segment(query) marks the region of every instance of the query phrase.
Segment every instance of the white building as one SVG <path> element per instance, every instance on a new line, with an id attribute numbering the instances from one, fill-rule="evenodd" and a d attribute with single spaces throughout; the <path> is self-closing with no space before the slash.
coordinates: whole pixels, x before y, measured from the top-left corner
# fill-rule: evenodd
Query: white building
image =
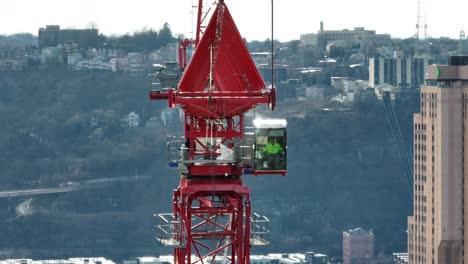
<path id="1" fill-rule="evenodd" d="M 63 63 L 63 49 L 59 47 L 46 47 L 41 50 L 41 64 L 43 64 L 45 65 L 51 62 L 60 64 Z"/>
<path id="2" fill-rule="evenodd" d="M 364 89 L 368 88 L 368 83 L 367 81 L 357 80 L 350 80 L 346 77 L 331 77 L 331 85 L 336 89 L 342 92 L 343 93 L 337 96 L 338 97 L 331 99 L 333 100 L 343 102 L 353 102 L 355 93 Z"/>
<path id="3" fill-rule="evenodd" d="M 302 34 L 300 35 L 300 39 L 303 45 L 306 46 L 313 46 L 317 45 L 317 34 L 312 33 L 308 33 L 306 34 Z"/>
<path id="4" fill-rule="evenodd" d="M 72 54 L 68 54 L 67 59 L 67 65 L 70 67 L 74 67 L 79 61 L 83 59 L 83 56 L 79 53 L 70 53 Z"/>
<path id="5" fill-rule="evenodd" d="M 139 127 L 140 123 L 140 117 L 137 113 L 133 112 L 132 112 L 127 115 L 126 115 L 121 118 L 121 122 L 123 127 Z"/>
<path id="6" fill-rule="evenodd" d="M 396 264 L 408 264 L 408 254 L 407 252 L 405 253 L 393 253 L 393 259 L 395 263 Z"/>
<path id="7" fill-rule="evenodd" d="M 290 253 L 286 254 L 278 254 L 256 255 L 251 255 L 250 260 L 251 264 L 312 264 L 325 264 L 329 263 L 327 256 L 323 254 L 311 253 L 304 254 L 298 253 Z M 150 256 L 137 258 L 136 264 L 174 264 L 174 257 L 171 255 L 165 255 L 158 257 L 152 257 Z M 221 264 L 225 262 L 223 256 L 217 256 L 213 264 Z M 196 255 L 192 255 L 191 258 L 193 260 L 197 259 Z M 128 261 L 124 261 L 124 263 L 129 263 Z"/>
<path id="8" fill-rule="evenodd" d="M 21 70 L 26 66 L 24 60 L 20 59 L 0 59 L 0 70 Z"/>
<path id="9" fill-rule="evenodd" d="M 76 63 L 74 68 L 78 70 L 101 71 L 111 71 L 112 67 L 110 63 L 103 60 L 105 59 L 101 57 L 97 57 L 92 59 L 86 60 L 81 60 Z"/>
<path id="10" fill-rule="evenodd" d="M 129 67 L 128 58 L 111 58 L 109 64 L 110 62 L 110 66 L 113 72 L 120 71 L 128 71 L 129 69 Z"/>
<path id="11" fill-rule="evenodd" d="M 322 87 L 306 87 L 305 90 L 305 97 L 310 98 L 322 100 L 324 97 L 324 93 L 325 89 Z"/>
<path id="12" fill-rule="evenodd" d="M 161 112 L 161 119 L 164 127 L 166 127 L 176 124 L 174 123 L 179 123 L 182 119 L 183 121 L 183 111 L 179 108 L 171 108 L 165 107 Z"/>
<path id="13" fill-rule="evenodd" d="M 139 75 L 143 74 L 145 67 L 145 57 L 142 53 L 132 52 L 130 53 L 128 53 L 128 62 L 130 73 L 133 75 Z"/>
<path id="14" fill-rule="evenodd" d="M 128 121 L 129 127 L 138 127 L 140 123 L 140 116 L 137 114 L 133 112 L 131 112 L 128 116 Z"/>
<path id="15" fill-rule="evenodd" d="M 173 264 L 174 262 L 174 257 L 171 255 L 163 255 L 159 257 L 146 256 L 144 257 L 138 257 L 137 260 L 136 264 L 161 264 L 168 263 Z"/>
<path id="16" fill-rule="evenodd" d="M 395 100 L 395 95 L 397 90 L 394 86 L 387 84 L 384 83 L 384 84 L 379 85 L 374 88 L 374 91 L 377 96 L 377 97 L 379 100 L 383 100 L 383 95 L 384 97 L 385 93 L 389 93 L 390 97 L 391 100 Z"/>
<path id="17" fill-rule="evenodd" d="M 94 257 L 90 258 L 79 258 L 59 259 L 43 260 L 21 259 L 14 259 L 0 260 L 0 264 L 114 264 L 116 263 L 112 261 L 102 257 Z"/>

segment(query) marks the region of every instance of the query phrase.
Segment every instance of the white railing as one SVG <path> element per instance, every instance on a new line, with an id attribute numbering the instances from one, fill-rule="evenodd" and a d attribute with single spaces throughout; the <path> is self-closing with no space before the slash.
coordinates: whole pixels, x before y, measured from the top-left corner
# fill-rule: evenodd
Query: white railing
<path id="1" fill-rule="evenodd" d="M 269 241 L 268 240 L 270 235 L 269 224 L 270 221 L 266 216 L 262 216 L 256 213 L 253 213 L 250 220 L 251 222 L 251 245 L 256 246 L 260 246 L 269 245 Z"/>
<path id="2" fill-rule="evenodd" d="M 187 237 L 186 236 L 185 223 L 180 219 L 175 219 L 172 213 L 164 213 L 160 214 L 154 214 L 156 222 L 155 226 L 156 235 L 156 239 L 164 245 L 172 247 L 182 248 L 186 246 Z"/>

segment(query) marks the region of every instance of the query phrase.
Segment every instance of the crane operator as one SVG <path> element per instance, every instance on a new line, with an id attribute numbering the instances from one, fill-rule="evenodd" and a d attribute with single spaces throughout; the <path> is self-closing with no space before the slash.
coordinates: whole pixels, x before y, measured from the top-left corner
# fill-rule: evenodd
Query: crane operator
<path id="1" fill-rule="evenodd" d="M 283 149 L 279 143 L 278 144 L 275 138 L 269 138 L 267 145 L 264 147 L 263 151 L 267 159 L 269 169 L 277 169 L 278 165 L 278 161 L 280 157 L 281 157 L 283 153 Z"/>

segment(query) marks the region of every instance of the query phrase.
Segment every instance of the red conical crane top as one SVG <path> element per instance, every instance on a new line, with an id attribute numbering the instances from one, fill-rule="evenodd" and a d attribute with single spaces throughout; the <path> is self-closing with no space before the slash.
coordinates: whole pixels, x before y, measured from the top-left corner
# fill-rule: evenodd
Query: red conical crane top
<path id="1" fill-rule="evenodd" d="M 215 90 L 222 92 L 260 92 L 265 90 L 265 84 L 252 59 L 243 39 L 239 33 L 227 6 L 219 4 L 215 11 L 200 42 L 197 47 L 190 63 L 179 85 L 179 92 L 203 92 L 209 85 L 209 79 L 210 69 L 212 68 Z M 212 64 L 210 66 L 210 59 Z"/>
<path id="2" fill-rule="evenodd" d="M 271 92 L 267 90 L 264 82 L 244 42 L 226 5 L 222 1 L 217 6 L 188 66 L 184 73 L 175 93 L 174 103 L 179 105 L 192 116 L 223 118 L 235 116 L 247 111 L 260 103 L 269 103 L 274 107 L 274 99 Z"/>

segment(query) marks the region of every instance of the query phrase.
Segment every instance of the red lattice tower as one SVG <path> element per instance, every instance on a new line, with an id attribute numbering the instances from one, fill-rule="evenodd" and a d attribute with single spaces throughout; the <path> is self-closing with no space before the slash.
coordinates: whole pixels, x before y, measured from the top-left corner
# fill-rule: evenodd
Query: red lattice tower
<path id="1" fill-rule="evenodd" d="M 175 263 L 212 263 L 217 258 L 223 259 L 223 263 L 250 263 L 250 249 L 253 244 L 265 242 L 250 229 L 252 224 L 258 228 L 259 222 L 251 212 L 250 191 L 248 187 L 243 185 L 241 177 L 245 169 L 250 167 L 241 160 L 238 148 L 244 133 L 244 113 L 260 104 L 268 104 L 272 110 L 275 106 L 275 90 L 268 90 L 259 73 L 224 1 L 219 1 L 205 30 L 200 38 L 201 0 L 200 0 L 196 46 L 193 56 L 186 68 L 186 59 L 180 59 L 184 73 L 176 90 L 150 92 L 150 99 L 167 99 L 170 108 L 179 106 L 185 113 L 184 125 L 186 142 L 181 146 L 181 158 L 178 162 L 187 168 L 180 175 L 180 184 L 173 194 L 173 214 L 157 214 L 160 221 L 158 227 L 161 232 L 159 240 L 165 244 L 174 246 Z M 192 41 L 185 40 L 181 45 L 184 50 L 179 55 L 185 56 L 185 49 Z M 223 160 L 223 152 L 231 154 L 229 160 Z"/>

